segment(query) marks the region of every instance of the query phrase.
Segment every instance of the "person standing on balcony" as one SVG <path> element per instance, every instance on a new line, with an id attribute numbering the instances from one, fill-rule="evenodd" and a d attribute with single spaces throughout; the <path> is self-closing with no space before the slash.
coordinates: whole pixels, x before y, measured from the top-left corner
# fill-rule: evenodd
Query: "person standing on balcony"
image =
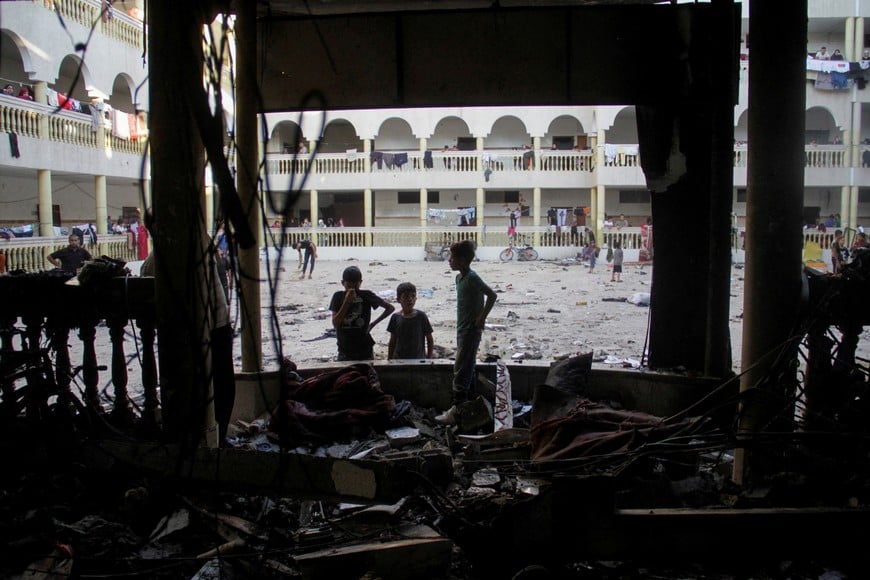
<path id="1" fill-rule="evenodd" d="M 305 239 L 295 243 L 295 249 L 297 250 L 299 261 L 298 269 L 302 270 L 300 277 L 303 280 L 310 261 L 310 268 L 308 278 L 311 280 L 317 256 L 317 249 L 315 244 L 309 239 Z M 304 252 L 304 262 L 303 259 L 303 250 Z"/>
<path id="2" fill-rule="evenodd" d="M 6 84 L 1 92 L 5 95 L 10 96 L 14 96 L 14 89 L 12 85 L 10 84 Z"/>
<path id="3" fill-rule="evenodd" d="M 835 49 L 833 53 L 830 58 L 830 60 L 835 61 L 841 61 L 845 60 L 839 49 Z"/>
<path id="4" fill-rule="evenodd" d="M 17 96 L 20 98 L 31 101 L 35 101 L 33 97 L 28 86 L 22 86 L 19 91 Z"/>
<path id="5" fill-rule="evenodd" d="M 76 274 L 85 262 L 92 259 L 91 254 L 86 250 L 80 246 L 80 241 L 77 235 L 71 234 L 68 239 L 69 245 L 50 254 L 47 259 L 54 266 L 64 271 Z"/>
<path id="6" fill-rule="evenodd" d="M 815 54 L 815 59 L 820 60 L 830 60 L 830 55 L 828 54 L 825 46 L 822 46 L 819 51 Z"/>

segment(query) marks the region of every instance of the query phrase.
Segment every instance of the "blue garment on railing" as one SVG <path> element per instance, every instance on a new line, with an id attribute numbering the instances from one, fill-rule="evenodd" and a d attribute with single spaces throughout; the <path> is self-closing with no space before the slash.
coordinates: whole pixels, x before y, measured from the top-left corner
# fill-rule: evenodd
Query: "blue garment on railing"
<path id="1" fill-rule="evenodd" d="M 398 167 L 401 167 L 408 162 L 408 153 L 396 153 L 394 157 L 395 163 Z"/>
<path id="2" fill-rule="evenodd" d="M 376 163 L 379 170 L 383 167 L 383 163 L 384 153 L 376 151 L 372 151 L 370 155 L 370 159 L 372 163 Z"/>
<path id="3" fill-rule="evenodd" d="M 423 159 L 423 164 L 424 168 L 433 168 L 434 164 L 433 163 L 433 159 L 432 152 L 428 150 L 424 152 Z"/>

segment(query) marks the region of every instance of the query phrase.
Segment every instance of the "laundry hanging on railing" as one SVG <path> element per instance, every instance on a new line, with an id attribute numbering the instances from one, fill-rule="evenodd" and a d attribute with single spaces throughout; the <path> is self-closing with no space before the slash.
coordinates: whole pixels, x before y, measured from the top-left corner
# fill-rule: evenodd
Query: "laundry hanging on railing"
<path id="1" fill-rule="evenodd" d="M 112 112 L 112 135 L 123 140 L 128 140 L 131 138 L 130 123 L 128 114 L 122 111 L 114 110 Z"/>
<path id="2" fill-rule="evenodd" d="M 402 168 L 400 167 L 408 162 L 408 155 L 406 152 L 394 153 L 390 153 L 378 151 L 372 151 L 370 157 L 372 164 L 376 164 L 378 169 L 382 169 L 385 164 L 388 169 Z"/>
<path id="3" fill-rule="evenodd" d="M 469 225 L 473 223 L 476 213 L 476 208 L 470 207 L 469 208 L 453 209 L 433 209 L 431 208 L 427 210 L 427 217 L 428 221 L 439 224 L 446 219 L 455 221 L 455 225 Z"/>
<path id="4" fill-rule="evenodd" d="M 95 132 L 101 127 L 105 129 L 111 129 L 114 109 L 108 104 L 103 102 L 96 102 L 91 104 L 90 108 L 90 112 L 92 120 L 92 131 Z"/>

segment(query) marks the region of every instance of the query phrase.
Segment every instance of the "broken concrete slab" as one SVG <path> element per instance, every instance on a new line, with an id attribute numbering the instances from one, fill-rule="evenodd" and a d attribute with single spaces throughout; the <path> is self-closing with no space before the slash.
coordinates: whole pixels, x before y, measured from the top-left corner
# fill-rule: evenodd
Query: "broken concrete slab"
<path id="1" fill-rule="evenodd" d="M 397 536 L 402 538 L 379 542 L 370 542 L 330 548 L 295 556 L 294 560 L 305 580 L 331 580 L 335 578 L 358 578 L 368 573 L 396 580 L 445 577 L 449 567 L 453 543 L 427 526 L 415 526 L 406 530 L 397 530 Z"/>
<path id="2" fill-rule="evenodd" d="M 394 453 L 388 459 L 368 460 L 337 459 L 290 453 L 266 453 L 234 449 L 199 448 L 190 453 L 183 453 L 178 446 L 148 442 L 132 442 L 108 440 L 91 440 L 83 447 L 83 461 L 93 468 L 108 469 L 120 462 L 166 477 L 240 489 L 264 489 L 325 499 L 376 501 L 395 501 L 412 492 L 420 482 L 421 475 L 437 486 L 446 486 L 453 478 L 452 457 L 444 449 L 428 449 L 407 453 Z"/>

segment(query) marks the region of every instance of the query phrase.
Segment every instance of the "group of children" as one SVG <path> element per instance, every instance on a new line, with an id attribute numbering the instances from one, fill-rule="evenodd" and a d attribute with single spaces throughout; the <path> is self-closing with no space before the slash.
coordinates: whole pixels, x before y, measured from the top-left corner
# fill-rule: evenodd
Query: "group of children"
<path id="1" fill-rule="evenodd" d="M 608 252 L 607 257 L 607 261 L 612 263 L 611 282 L 621 282 L 621 274 L 623 270 L 624 252 L 621 246 L 621 242 L 618 239 L 613 241 L 612 246 Z M 579 256 L 580 261 L 588 261 L 589 267 L 588 273 L 593 273 L 598 258 L 600 253 L 600 249 L 592 237 L 583 248 Z"/>
<path id="2" fill-rule="evenodd" d="M 388 359 L 412 359 L 433 358 L 434 350 L 433 329 L 425 313 L 416 309 L 416 288 L 411 282 L 403 282 L 397 286 L 397 300 L 401 306 L 401 312 L 395 312 L 394 306 L 373 292 L 361 288 L 362 274 L 358 267 L 350 266 L 344 270 L 342 278 L 343 289 L 334 293 L 329 305 L 336 334 L 339 360 L 372 360 L 374 340 L 369 332 L 385 318 L 390 316 L 387 329 L 390 334 Z M 453 407 L 439 417 L 444 424 L 453 422 L 457 406 L 470 398 L 475 377 L 475 362 L 486 319 L 496 300 L 496 294 L 470 266 L 475 257 L 475 248 L 471 241 L 460 241 L 450 247 L 449 262 L 451 269 L 458 272 L 455 279 L 457 295 L 457 346 L 454 365 L 453 394 Z M 372 322 L 372 311 L 383 307 L 383 312 Z"/>

